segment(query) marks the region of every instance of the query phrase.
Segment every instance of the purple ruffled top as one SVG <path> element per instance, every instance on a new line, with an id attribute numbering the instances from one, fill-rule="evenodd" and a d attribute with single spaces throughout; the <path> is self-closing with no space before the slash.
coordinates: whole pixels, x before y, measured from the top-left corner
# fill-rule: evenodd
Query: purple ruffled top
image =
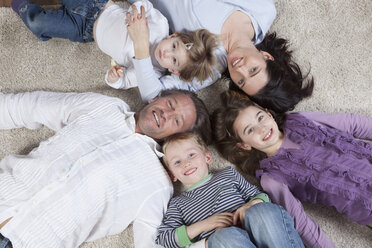
<path id="1" fill-rule="evenodd" d="M 334 206 L 340 213 L 344 214 L 350 219 L 364 225 L 372 223 L 372 144 L 367 142 L 356 140 L 352 135 L 334 128 L 323 125 L 317 125 L 312 121 L 298 113 L 294 113 L 286 116 L 282 129 L 284 132 L 284 141 L 282 146 L 275 155 L 265 159 L 260 162 L 260 169 L 256 173 L 257 178 L 266 173 L 267 174 L 282 181 L 287 184 L 293 195 L 302 201 L 308 201 L 314 203 L 322 203 L 329 206 Z M 297 145 L 286 146 L 293 143 Z"/>

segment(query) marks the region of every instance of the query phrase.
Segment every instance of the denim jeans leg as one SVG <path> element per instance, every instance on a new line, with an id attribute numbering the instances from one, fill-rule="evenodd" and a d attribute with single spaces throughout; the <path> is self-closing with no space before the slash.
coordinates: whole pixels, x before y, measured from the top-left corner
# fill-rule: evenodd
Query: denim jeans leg
<path id="1" fill-rule="evenodd" d="M 52 38 L 63 38 L 68 39 L 72 41 L 84 42 L 82 36 L 85 19 L 81 16 L 72 14 L 63 6 L 56 11 L 46 10 L 35 4 L 26 1 L 19 6 L 19 13 L 21 18 L 25 24 L 32 32 L 37 38 L 43 41 L 48 40 Z"/>
<path id="2" fill-rule="evenodd" d="M 245 230 L 242 229 L 237 227 L 226 227 L 228 228 L 223 228 L 218 231 L 217 231 L 211 235 L 208 239 L 208 248 L 256 248 L 256 246 L 251 242 L 250 238 Z"/>
<path id="3" fill-rule="evenodd" d="M 259 247 L 282 248 L 295 248 L 299 247 L 303 248 L 304 246 L 300 237 L 295 229 L 293 220 L 289 214 L 280 206 L 270 203 L 259 203 L 248 209 L 245 216 L 245 227 L 253 242 Z"/>
<path id="4" fill-rule="evenodd" d="M 0 239 L 0 248 L 6 248 L 11 247 L 9 239 L 5 238 L 1 239 L 3 240 Z"/>

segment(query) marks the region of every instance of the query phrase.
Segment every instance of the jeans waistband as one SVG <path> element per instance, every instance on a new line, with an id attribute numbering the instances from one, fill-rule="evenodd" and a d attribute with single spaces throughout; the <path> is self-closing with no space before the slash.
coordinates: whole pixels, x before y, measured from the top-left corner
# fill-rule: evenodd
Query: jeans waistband
<path id="1" fill-rule="evenodd" d="M 93 29 L 94 23 L 97 19 L 101 13 L 105 5 L 107 4 L 108 0 L 92 0 L 90 4 L 91 4 L 90 9 L 86 15 L 87 22 L 86 23 L 86 27 L 85 31 L 83 35 L 83 38 L 85 42 L 90 42 L 94 40 L 93 37 Z"/>

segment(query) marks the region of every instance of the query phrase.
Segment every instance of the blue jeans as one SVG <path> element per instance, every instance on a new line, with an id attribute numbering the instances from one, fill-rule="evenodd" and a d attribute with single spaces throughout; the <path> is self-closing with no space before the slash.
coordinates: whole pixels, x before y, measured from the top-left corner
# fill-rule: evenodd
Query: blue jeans
<path id="1" fill-rule="evenodd" d="M 57 11 L 46 10 L 35 4 L 26 0 L 19 5 L 19 13 L 21 18 L 26 25 L 38 39 L 45 41 L 54 38 L 64 38 L 76 42 L 90 42 L 94 40 L 93 35 L 93 26 L 95 21 L 108 1 L 109 0 L 60 0 L 63 5 Z"/>
<path id="2" fill-rule="evenodd" d="M 245 216 L 245 230 L 237 227 L 230 227 L 221 229 L 213 234 L 208 239 L 208 248 L 253 248 L 258 247 L 285 248 L 304 247 L 301 239 L 295 229 L 293 220 L 287 212 L 280 206 L 270 203 L 259 203 L 248 209 Z"/>
<path id="3" fill-rule="evenodd" d="M 12 246 L 11 241 L 10 243 L 9 239 L 6 238 L 0 234 L 0 248 L 11 248 Z"/>

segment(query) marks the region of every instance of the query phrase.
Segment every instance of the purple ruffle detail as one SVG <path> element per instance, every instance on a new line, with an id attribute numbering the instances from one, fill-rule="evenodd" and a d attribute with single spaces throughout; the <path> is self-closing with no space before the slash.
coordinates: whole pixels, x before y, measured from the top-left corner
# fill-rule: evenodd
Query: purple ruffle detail
<path id="1" fill-rule="evenodd" d="M 295 149 L 291 148 L 285 149 L 281 148 L 276 155 L 260 161 L 260 169 L 256 174 L 259 178 L 262 174 L 266 173 L 286 183 L 296 197 L 300 200 L 334 206 L 351 219 L 360 223 L 362 216 L 355 217 L 353 209 L 348 209 L 348 206 L 353 206 L 354 203 L 364 206 L 366 215 L 372 218 L 372 144 L 367 142 L 357 140 L 349 134 L 330 127 L 317 125 L 300 114 L 296 113 L 287 115 L 283 128 L 286 138 L 299 145 L 304 149 Z"/>

